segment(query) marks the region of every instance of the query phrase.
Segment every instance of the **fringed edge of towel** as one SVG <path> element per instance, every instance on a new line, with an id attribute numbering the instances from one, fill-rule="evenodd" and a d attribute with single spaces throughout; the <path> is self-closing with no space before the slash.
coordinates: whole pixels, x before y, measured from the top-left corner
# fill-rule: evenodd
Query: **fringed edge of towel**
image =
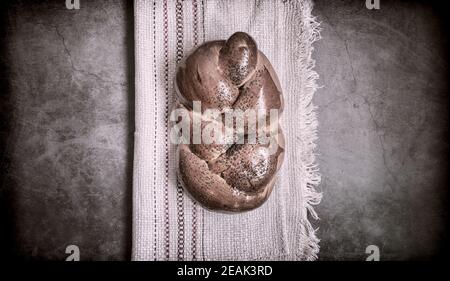
<path id="1" fill-rule="evenodd" d="M 312 14 L 313 4 L 311 0 L 304 1 L 294 1 L 294 5 L 299 5 L 299 7 L 295 7 L 296 18 L 299 19 L 297 34 L 296 51 L 296 56 L 299 61 L 299 73 L 302 78 L 302 87 L 300 120 L 300 125 L 302 129 L 301 141 L 305 146 L 302 156 L 305 165 L 302 165 L 302 175 L 306 176 L 301 186 L 304 201 L 303 205 L 305 209 L 303 213 L 301 226 L 300 241 L 301 248 L 297 259 L 310 261 L 318 259 L 319 245 L 320 240 L 316 235 L 317 229 L 314 229 L 308 218 L 308 214 L 315 220 L 320 219 L 313 207 L 320 203 L 322 198 L 322 193 L 316 190 L 320 183 L 321 179 L 317 162 L 316 164 L 315 142 L 318 138 L 317 134 L 318 130 L 318 123 L 316 111 L 317 107 L 311 102 L 316 91 L 319 87 L 317 81 L 319 77 L 318 73 L 314 71 L 315 61 L 312 57 L 314 42 L 321 39 L 320 32 L 321 31 L 320 24 Z"/>

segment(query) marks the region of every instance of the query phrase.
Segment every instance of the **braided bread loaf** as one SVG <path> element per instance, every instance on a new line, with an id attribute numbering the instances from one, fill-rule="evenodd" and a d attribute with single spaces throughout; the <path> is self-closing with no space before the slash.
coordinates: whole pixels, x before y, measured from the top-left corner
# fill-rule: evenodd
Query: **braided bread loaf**
<path id="1" fill-rule="evenodd" d="M 177 150 L 178 178 L 182 186 L 198 201 L 209 209 L 233 212 L 247 211 L 258 207 L 266 201 L 274 186 L 276 174 L 282 164 L 284 155 L 284 137 L 278 126 L 278 114 L 274 122 L 269 123 L 269 110 L 277 110 L 279 115 L 283 108 L 283 100 L 280 83 L 274 70 L 265 55 L 257 49 L 255 41 L 247 33 L 237 32 L 226 41 L 213 41 L 205 43 L 193 51 L 177 68 L 175 85 L 178 101 L 176 108 L 187 109 L 189 117 L 187 125 L 190 129 L 188 139 L 180 143 Z M 245 111 L 244 120 L 244 129 L 240 130 L 236 126 L 237 121 L 230 124 L 235 131 L 231 138 L 222 133 L 218 143 L 195 142 L 193 134 L 195 117 L 200 118 L 202 130 L 209 125 L 216 125 L 223 132 L 231 126 L 223 121 L 223 116 L 231 110 Z M 259 132 L 269 140 L 267 143 L 259 142 L 261 135 L 256 136 L 256 143 L 249 140 L 252 133 L 247 129 L 251 126 L 248 108 L 264 114 L 258 119 Z M 219 112 L 219 117 L 209 118 L 203 115 L 209 108 Z M 195 112 L 194 102 L 200 102 L 200 112 Z"/>

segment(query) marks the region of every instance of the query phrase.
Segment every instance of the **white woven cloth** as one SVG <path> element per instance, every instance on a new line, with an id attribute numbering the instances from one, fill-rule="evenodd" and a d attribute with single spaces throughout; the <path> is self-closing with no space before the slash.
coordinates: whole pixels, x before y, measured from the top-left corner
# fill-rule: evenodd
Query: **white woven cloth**
<path id="1" fill-rule="evenodd" d="M 133 260 L 315 260 L 319 250 L 318 239 L 307 217 L 317 219 L 313 206 L 320 202 L 321 196 L 315 189 L 320 180 L 314 154 L 317 124 L 316 118 L 311 100 L 316 89 L 317 74 L 313 71 L 314 63 L 312 58 L 313 42 L 319 38 L 318 24 L 311 15 L 312 1 L 255 1 L 205 0 L 153 1 L 135 0 L 135 50 L 136 116 L 133 192 Z M 278 74 L 283 90 L 286 105 L 280 122 L 286 137 L 286 149 L 285 160 L 273 192 L 268 201 L 256 210 L 240 214 L 227 214 L 208 211 L 193 201 L 176 183 L 175 147 L 168 139 L 168 114 L 175 96 L 173 84 L 175 68 L 178 61 L 197 45 L 209 40 L 226 39 L 237 30 L 249 33 L 256 41 L 260 50 L 268 57 Z"/>

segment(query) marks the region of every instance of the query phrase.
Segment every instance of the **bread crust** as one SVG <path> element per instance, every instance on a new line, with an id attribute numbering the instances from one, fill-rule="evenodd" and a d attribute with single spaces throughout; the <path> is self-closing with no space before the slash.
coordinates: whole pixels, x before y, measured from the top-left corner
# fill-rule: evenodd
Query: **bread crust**
<path id="1" fill-rule="evenodd" d="M 285 147 L 285 140 L 277 119 L 271 123 L 269 119 L 270 110 L 277 110 L 278 116 L 282 113 L 284 105 L 281 86 L 275 71 L 266 56 L 257 48 L 257 44 L 250 35 L 238 31 L 227 40 L 206 42 L 188 55 L 177 67 L 175 85 L 178 102 L 175 107 L 188 110 L 190 117 L 197 113 L 193 112 L 193 101 L 201 101 L 201 114 L 209 109 L 218 110 L 223 116 L 230 110 L 254 110 L 265 113 L 261 132 L 269 139 L 268 143 L 253 143 L 249 141 L 248 121 L 250 117 L 244 114 L 245 129 L 242 133 L 236 132 L 236 139 L 242 138 L 244 143 L 193 143 L 192 134 L 193 129 L 192 118 L 189 119 L 190 134 L 188 143 L 179 144 L 177 150 L 177 172 L 179 181 L 192 197 L 208 209 L 227 212 L 240 212 L 252 210 L 262 205 L 271 194 L 276 180 L 276 175 L 283 163 Z M 225 131 L 227 126 L 223 120 L 212 120 L 201 117 L 202 126 L 213 122 Z"/>

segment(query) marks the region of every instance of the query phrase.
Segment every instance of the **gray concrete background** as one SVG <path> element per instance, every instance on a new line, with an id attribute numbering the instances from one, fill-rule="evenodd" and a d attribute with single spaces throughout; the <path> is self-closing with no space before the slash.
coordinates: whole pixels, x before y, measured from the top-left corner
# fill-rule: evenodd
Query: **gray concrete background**
<path id="1" fill-rule="evenodd" d="M 382 259 L 425 259 L 436 257 L 447 238 L 446 228 L 448 188 L 448 77 L 447 37 L 439 10 L 432 5 L 410 1 L 381 1 L 380 10 L 366 10 L 363 1 L 318 1 L 314 12 L 322 22 L 322 40 L 316 44 L 316 67 L 323 88 L 317 92 L 315 102 L 319 107 L 319 162 L 323 177 L 322 188 L 324 196 L 318 211 L 322 219 L 319 223 L 319 236 L 322 240 L 320 258 L 325 259 L 364 259 L 366 246 L 372 244 L 379 246 Z"/>
<path id="2" fill-rule="evenodd" d="M 1 6 L 0 47 L 0 209 L 2 258 L 63 260 L 65 247 L 73 243 L 80 247 L 82 260 L 125 260 L 130 258 L 131 234 L 131 189 L 133 141 L 133 11 L 131 2 L 117 1 L 82 1 L 82 8 L 77 11 L 66 10 L 63 0 L 40 3 L 22 1 Z M 322 23 L 322 40 L 315 44 L 316 71 L 320 74 L 321 87 L 315 98 L 320 120 L 318 148 L 324 198 L 317 210 L 322 220 L 315 222 L 321 242 L 320 260 L 362 260 L 366 258 L 365 248 L 372 244 L 379 246 L 383 260 L 430 259 L 440 256 L 447 239 L 448 153 L 448 40 L 440 8 L 420 1 L 381 1 L 381 10 L 367 10 L 362 1 L 316 1 L 314 13 Z"/>

